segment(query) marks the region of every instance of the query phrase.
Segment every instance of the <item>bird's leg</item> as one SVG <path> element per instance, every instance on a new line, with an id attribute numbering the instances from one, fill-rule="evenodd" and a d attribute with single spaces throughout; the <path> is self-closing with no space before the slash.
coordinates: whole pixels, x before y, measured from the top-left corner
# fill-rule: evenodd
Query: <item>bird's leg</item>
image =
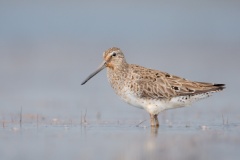
<path id="1" fill-rule="evenodd" d="M 159 126 L 158 115 L 156 115 L 158 114 L 154 115 L 155 123 L 158 128 Z"/>
<path id="2" fill-rule="evenodd" d="M 158 117 L 157 116 L 159 115 L 150 114 L 151 126 L 154 127 L 159 127 Z"/>

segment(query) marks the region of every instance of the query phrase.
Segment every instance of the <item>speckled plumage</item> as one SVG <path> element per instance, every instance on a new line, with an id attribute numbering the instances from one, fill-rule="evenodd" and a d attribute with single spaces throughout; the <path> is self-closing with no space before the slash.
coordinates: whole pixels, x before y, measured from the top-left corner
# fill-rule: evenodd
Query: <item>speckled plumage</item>
<path id="1" fill-rule="evenodd" d="M 183 78 L 168 74 L 168 73 L 146 68 L 141 66 L 136 65 L 127 63 L 123 53 L 119 48 L 114 47 L 105 51 L 103 55 L 104 61 L 101 65 L 98 70 L 89 76 L 82 84 L 84 84 L 91 78 L 100 71 L 106 67 L 107 67 L 107 73 L 108 79 L 112 87 L 119 96 L 126 102 L 134 106 L 145 109 L 150 115 L 151 119 L 151 126 L 159 126 L 157 115 L 163 110 L 181 107 L 188 105 L 196 101 L 210 96 L 212 93 L 223 90 L 226 86 L 223 84 L 216 84 L 200 82 L 195 82 L 187 80 Z"/>

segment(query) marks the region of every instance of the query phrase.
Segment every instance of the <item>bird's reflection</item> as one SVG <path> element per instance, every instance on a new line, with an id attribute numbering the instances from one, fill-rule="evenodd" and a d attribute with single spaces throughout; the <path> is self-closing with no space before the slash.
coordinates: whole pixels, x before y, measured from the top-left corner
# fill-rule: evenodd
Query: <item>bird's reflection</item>
<path id="1" fill-rule="evenodd" d="M 153 137 L 157 137 L 158 135 L 159 126 L 151 126 L 151 136 Z"/>

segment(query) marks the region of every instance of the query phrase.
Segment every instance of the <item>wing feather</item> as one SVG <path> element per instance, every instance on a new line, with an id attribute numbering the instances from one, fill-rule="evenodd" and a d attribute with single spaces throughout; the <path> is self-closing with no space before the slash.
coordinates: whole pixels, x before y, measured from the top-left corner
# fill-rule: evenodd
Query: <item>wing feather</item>
<path id="1" fill-rule="evenodd" d="M 213 91 L 217 91 L 221 90 L 225 88 L 225 84 L 217 84 L 202 82 L 198 82 L 190 81 L 180 77 L 168 74 L 169 73 L 159 71 L 157 70 L 148 69 L 137 65 L 138 71 L 139 72 L 135 72 L 135 76 L 139 77 L 138 78 L 135 82 L 138 86 L 139 93 L 138 91 L 138 93 L 141 98 L 145 98 L 158 99 L 167 98 L 167 99 L 179 96 L 192 95 L 194 95 L 208 92 Z M 136 64 L 131 67 L 136 67 Z"/>

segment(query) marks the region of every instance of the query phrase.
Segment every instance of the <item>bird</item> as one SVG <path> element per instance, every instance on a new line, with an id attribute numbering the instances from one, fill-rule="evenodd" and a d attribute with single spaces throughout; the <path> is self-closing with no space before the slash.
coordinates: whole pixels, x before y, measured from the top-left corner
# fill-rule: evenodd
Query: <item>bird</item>
<path id="1" fill-rule="evenodd" d="M 197 101 L 208 97 L 212 95 L 213 93 L 221 91 L 225 88 L 225 84 L 208 83 L 204 82 L 191 81 L 168 73 L 153 69 L 146 68 L 140 65 L 132 64 L 127 63 L 126 59 L 121 49 L 116 47 L 113 47 L 106 50 L 103 54 L 103 61 L 98 68 L 83 81 L 80 85 L 83 85 L 89 80 L 103 69 L 107 68 L 107 74 L 108 80 L 111 86 L 115 92 L 122 100 L 131 105 L 145 110 L 149 113 L 150 117 L 150 123 L 151 127 L 159 127 L 158 115 L 163 111 L 170 109 L 180 108 L 181 107 L 188 106 Z"/>

